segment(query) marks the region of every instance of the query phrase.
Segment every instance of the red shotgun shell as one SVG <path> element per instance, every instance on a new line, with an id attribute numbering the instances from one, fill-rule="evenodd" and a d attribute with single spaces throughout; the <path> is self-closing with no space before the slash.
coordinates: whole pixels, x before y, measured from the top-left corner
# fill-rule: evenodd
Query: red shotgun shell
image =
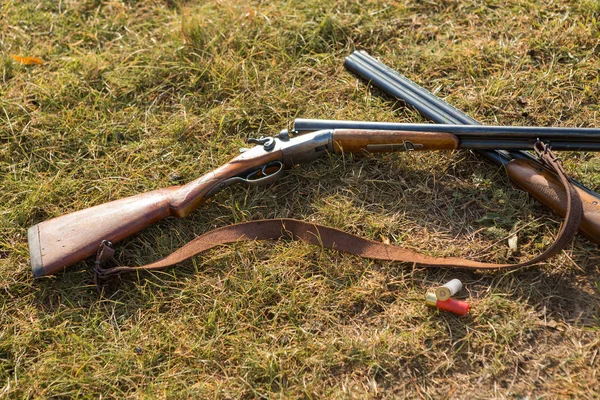
<path id="1" fill-rule="evenodd" d="M 458 315 L 463 316 L 467 314 L 470 308 L 469 304 L 465 302 L 451 298 L 443 301 L 437 299 L 436 295 L 432 292 L 428 292 L 426 295 L 426 304 L 437 308 L 441 310 L 447 311 Z"/>

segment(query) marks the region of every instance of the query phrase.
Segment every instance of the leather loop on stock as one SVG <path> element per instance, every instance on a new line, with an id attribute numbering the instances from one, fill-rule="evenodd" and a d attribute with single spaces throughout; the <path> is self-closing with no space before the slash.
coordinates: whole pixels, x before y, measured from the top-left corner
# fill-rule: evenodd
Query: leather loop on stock
<path id="1" fill-rule="evenodd" d="M 135 267 L 121 266 L 110 268 L 102 268 L 100 257 L 106 254 L 103 247 L 108 245 L 103 242 L 99 248 L 95 269 L 98 278 L 104 278 L 118 273 L 142 270 L 158 270 L 174 265 L 200 253 L 218 246 L 235 242 L 287 238 L 301 241 L 318 246 L 345 252 L 369 259 L 415 263 L 423 266 L 489 270 L 525 267 L 535 264 L 557 254 L 570 243 L 577 231 L 582 214 L 582 204 L 578 194 L 571 183 L 557 158 L 543 143 L 539 142 L 539 155 L 543 162 L 559 176 L 567 194 L 567 210 L 565 219 L 553 244 L 541 254 L 531 260 L 516 264 L 503 264 L 487 263 L 454 257 L 443 258 L 424 255 L 401 247 L 390 245 L 364 238 L 333 228 L 293 219 L 281 219 L 261 220 L 231 225 L 212 230 L 194 239 L 168 256 L 150 264 Z"/>

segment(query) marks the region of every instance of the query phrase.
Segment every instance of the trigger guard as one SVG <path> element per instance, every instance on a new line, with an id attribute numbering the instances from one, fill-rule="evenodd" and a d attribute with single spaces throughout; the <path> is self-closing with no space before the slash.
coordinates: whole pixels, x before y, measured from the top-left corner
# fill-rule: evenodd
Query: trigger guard
<path id="1" fill-rule="evenodd" d="M 206 196 L 207 198 L 229 186 L 238 183 L 243 183 L 250 187 L 254 187 L 271 183 L 282 177 L 284 173 L 284 164 L 279 161 L 273 161 L 262 166 L 258 169 L 248 174 L 245 178 L 237 176 L 225 180 L 216 185 L 207 192 Z M 272 167 L 278 167 L 279 167 L 277 171 L 269 174 L 266 173 L 266 169 Z M 250 179 L 260 172 L 261 172 L 266 176 L 254 179 Z"/>
<path id="2" fill-rule="evenodd" d="M 262 166 L 259 170 L 253 171 L 252 173 L 248 174 L 246 178 L 241 178 L 244 182 L 246 184 L 251 187 L 258 186 L 274 182 L 283 176 L 284 172 L 284 165 L 279 161 L 275 161 L 266 164 Z M 278 166 L 278 170 L 272 173 L 267 174 L 266 169 L 271 167 L 275 167 Z M 265 176 L 255 179 L 250 179 L 259 172 L 261 172 Z"/>

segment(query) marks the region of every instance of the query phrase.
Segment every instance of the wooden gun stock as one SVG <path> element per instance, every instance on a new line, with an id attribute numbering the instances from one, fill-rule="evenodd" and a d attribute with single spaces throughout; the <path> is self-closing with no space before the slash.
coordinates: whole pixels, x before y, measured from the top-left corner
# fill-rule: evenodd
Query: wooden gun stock
<path id="1" fill-rule="evenodd" d="M 185 185 L 156 190 L 88 208 L 42 222 L 29 228 L 28 239 L 32 272 L 37 277 L 54 274 L 65 268 L 93 255 L 102 241 L 106 240 L 116 243 L 169 216 L 185 217 L 200 205 L 211 195 L 226 185 L 226 181 L 252 170 L 259 166 L 281 158 L 281 151 L 270 152 L 254 151 L 239 156 L 222 166 Z"/>
<path id="2" fill-rule="evenodd" d="M 102 240 L 117 242 L 173 214 L 169 205 L 172 196 L 178 188 L 168 188 L 154 191 L 110 202 L 45 221 L 29 228 L 28 235 L 32 273 L 37 277 L 54 274 L 66 267 L 84 259 L 94 254 Z"/>
<path id="3" fill-rule="evenodd" d="M 566 213 L 566 196 L 565 191 L 556 175 L 550 171 L 542 167 L 534 161 L 523 159 L 516 159 L 509 162 L 506 166 L 507 173 L 512 182 L 516 185 L 532 195 L 540 202 L 554 211 L 559 215 L 564 217 Z M 580 224 L 579 231 L 592 242 L 600 245 L 600 203 L 598 199 L 575 185 L 581 199 L 583 206 L 583 213 Z"/>

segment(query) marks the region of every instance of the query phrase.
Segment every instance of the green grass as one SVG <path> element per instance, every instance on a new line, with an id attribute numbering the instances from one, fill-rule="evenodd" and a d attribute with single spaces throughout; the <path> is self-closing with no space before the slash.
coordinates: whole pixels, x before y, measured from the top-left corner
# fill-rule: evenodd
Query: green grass
<path id="1" fill-rule="evenodd" d="M 13 398 L 300 398 L 562 398 L 594 398 L 600 390 L 600 277 L 598 249 L 581 237 L 558 257 L 533 268 L 498 274 L 429 270 L 409 265 L 371 261 L 294 242 L 252 243 L 227 246 L 162 272 L 125 275 L 106 284 L 104 299 L 97 296 L 88 260 L 53 278 L 33 282 L 28 263 L 26 228 L 45 219 L 142 192 L 190 181 L 230 159 L 249 136 L 273 135 L 297 117 L 406 121 L 424 121 L 417 113 L 380 95 L 343 69 L 343 59 L 356 48 L 366 50 L 485 124 L 599 126 L 599 9 L 595 1 L 342 1 L 235 2 L 111 1 L 5 1 L 0 7 L 0 247 L 0 397 Z M 184 220 L 166 220 L 119 244 L 119 261 L 132 264 L 152 261 L 212 227 L 261 218 L 290 217 L 313 221 L 436 255 L 469 257 L 500 262 L 529 258 L 552 240 L 560 219 L 511 185 L 503 172 L 466 152 L 391 155 L 361 159 L 331 157 L 296 169 L 266 189 L 229 188 Z M 457 276 L 466 286 L 460 297 L 472 303 L 471 315 L 462 318 L 426 308 L 423 299 L 426 290 Z M 562 155 L 569 174 L 600 192 L 600 159 L 594 153 Z M 18 65 L 10 55 L 42 57 L 44 66 Z M 519 251 L 508 257 L 507 238 L 518 229 Z"/>

